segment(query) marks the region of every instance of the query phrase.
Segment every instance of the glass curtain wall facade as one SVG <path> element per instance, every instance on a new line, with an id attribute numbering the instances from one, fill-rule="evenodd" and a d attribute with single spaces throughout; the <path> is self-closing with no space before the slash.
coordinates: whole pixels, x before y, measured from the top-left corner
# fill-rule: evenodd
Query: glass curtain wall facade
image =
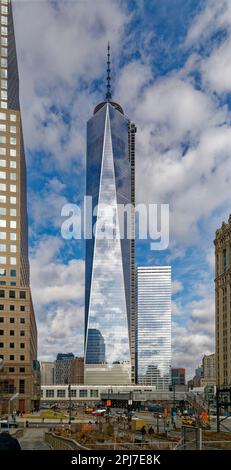
<path id="1" fill-rule="evenodd" d="M 1 44 L 0 53 L 0 86 L 1 90 L 0 109 L 0 356 L 3 360 L 4 367 L 0 375 L 0 405 L 7 413 L 9 400 L 13 394 L 19 393 L 18 398 L 14 402 L 14 407 L 22 411 L 29 410 L 38 406 L 40 396 L 39 369 L 37 358 L 37 332 L 30 287 L 28 251 L 27 189 L 26 178 L 26 168 L 19 98 L 19 81 L 11 1 L 0 0 L 0 40 Z"/>
<path id="2" fill-rule="evenodd" d="M 132 282 L 134 270 L 134 242 L 129 239 L 126 226 L 123 237 L 121 222 L 118 211 L 118 204 L 126 205 L 132 202 L 133 179 L 132 170 L 135 155 L 131 160 L 131 149 L 135 147 L 131 145 L 132 124 L 124 115 L 121 106 L 111 102 L 104 102 L 96 107 L 93 117 L 88 121 L 87 130 L 87 195 L 92 198 L 93 215 L 92 220 L 93 233 L 86 242 L 85 299 L 85 384 L 129 384 L 135 376 L 135 372 L 134 313 L 131 300 L 134 296 L 134 286 Z M 133 212 L 130 220 L 133 221 Z"/>
<path id="3" fill-rule="evenodd" d="M 171 378 L 171 295 L 171 267 L 137 267 L 137 319 L 136 342 L 137 374 L 137 380 L 138 384 L 154 385 L 159 389 L 168 389 Z"/>

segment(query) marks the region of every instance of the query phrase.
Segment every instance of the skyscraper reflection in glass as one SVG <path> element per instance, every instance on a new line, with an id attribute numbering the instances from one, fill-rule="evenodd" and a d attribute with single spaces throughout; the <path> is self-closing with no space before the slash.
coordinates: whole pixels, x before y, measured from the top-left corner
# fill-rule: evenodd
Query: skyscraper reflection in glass
<path id="1" fill-rule="evenodd" d="M 138 384 L 156 385 L 158 389 L 167 389 L 170 382 L 171 352 L 171 267 L 167 266 L 153 267 L 137 267 L 137 316 L 136 339 L 137 377 Z"/>
<path id="2" fill-rule="evenodd" d="M 135 159 L 131 157 L 130 137 L 132 133 L 132 123 L 124 116 L 122 108 L 110 100 L 102 103 L 96 107 L 92 118 L 88 121 L 87 130 L 87 196 L 91 196 L 93 208 L 98 207 L 92 218 L 93 236 L 86 241 L 85 298 L 85 384 L 130 384 L 134 373 L 132 362 L 135 356 L 134 337 L 131 333 L 131 326 L 134 314 L 131 303 L 132 292 L 131 281 L 134 271 L 133 241 L 127 238 L 126 229 L 124 238 L 120 238 L 121 225 L 118 216 L 118 204 L 131 204 L 134 190 L 133 186 L 132 167 Z M 103 236 L 104 228 L 111 230 L 112 237 Z M 102 344 L 104 350 L 102 355 Z"/>

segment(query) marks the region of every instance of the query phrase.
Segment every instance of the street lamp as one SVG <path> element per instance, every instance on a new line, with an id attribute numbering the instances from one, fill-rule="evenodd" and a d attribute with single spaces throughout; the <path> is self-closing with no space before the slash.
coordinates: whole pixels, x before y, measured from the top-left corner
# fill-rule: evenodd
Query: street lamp
<path id="1" fill-rule="evenodd" d="M 18 398 L 19 394 L 20 393 L 16 393 L 9 399 L 8 406 L 8 421 L 9 419 L 10 413 L 10 409 L 11 401 L 13 401 Z"/>
<path id="2" fill-rule="evenodd" d="M 69 426 L 71 423 L 71 408 L 72 404 L 71 399 L 71 384 L 68 385 L 69 401 Z"/>

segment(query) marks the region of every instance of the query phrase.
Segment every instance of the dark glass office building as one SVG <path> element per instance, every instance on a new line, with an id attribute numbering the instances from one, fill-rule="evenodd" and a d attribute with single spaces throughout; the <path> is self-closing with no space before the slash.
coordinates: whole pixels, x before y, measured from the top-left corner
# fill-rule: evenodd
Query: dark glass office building
<path id="1" fill-rule="evenodd" d="M 135 323 L 134 294 L 134 240 L 131 236 L 134 228 L 133 219 L 133 211 L 128 211 L 127 216 L 119 217 L 119 207 L 134 205 L 134 163 L 135 127 L 124 114 L 121 106 L 113 102 L 109 93 L 105 101 L 96 106 L 93 117 L 87 123 L 87 171 L 86 194 L 92 198 L 93 213 L 92 218 L 92 237 L 86 240 L 85 300 L 85 384 L 128 384 L 134 381 L 135 350 L 134 345 Z M 101 346 L 104 345 L 104 351 L 99 353 L 99 338 Z M 127 221 L 129 226 L 129 233 L 127 226 Z"/>

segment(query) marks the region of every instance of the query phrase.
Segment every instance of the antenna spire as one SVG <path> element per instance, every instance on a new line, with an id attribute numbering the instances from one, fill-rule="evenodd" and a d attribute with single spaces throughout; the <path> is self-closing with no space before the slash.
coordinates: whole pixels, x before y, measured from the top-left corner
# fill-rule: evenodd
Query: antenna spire
<path id="1" fill-rule="evenodd" d="M 110 44 L 108 41 L 107 52 L 107 85 L 106 100 L 109 101 L 110 101 L 112 97 L 111 92 L 111 73 L 110 64 L 111 66 L 110 57 Z"/>

